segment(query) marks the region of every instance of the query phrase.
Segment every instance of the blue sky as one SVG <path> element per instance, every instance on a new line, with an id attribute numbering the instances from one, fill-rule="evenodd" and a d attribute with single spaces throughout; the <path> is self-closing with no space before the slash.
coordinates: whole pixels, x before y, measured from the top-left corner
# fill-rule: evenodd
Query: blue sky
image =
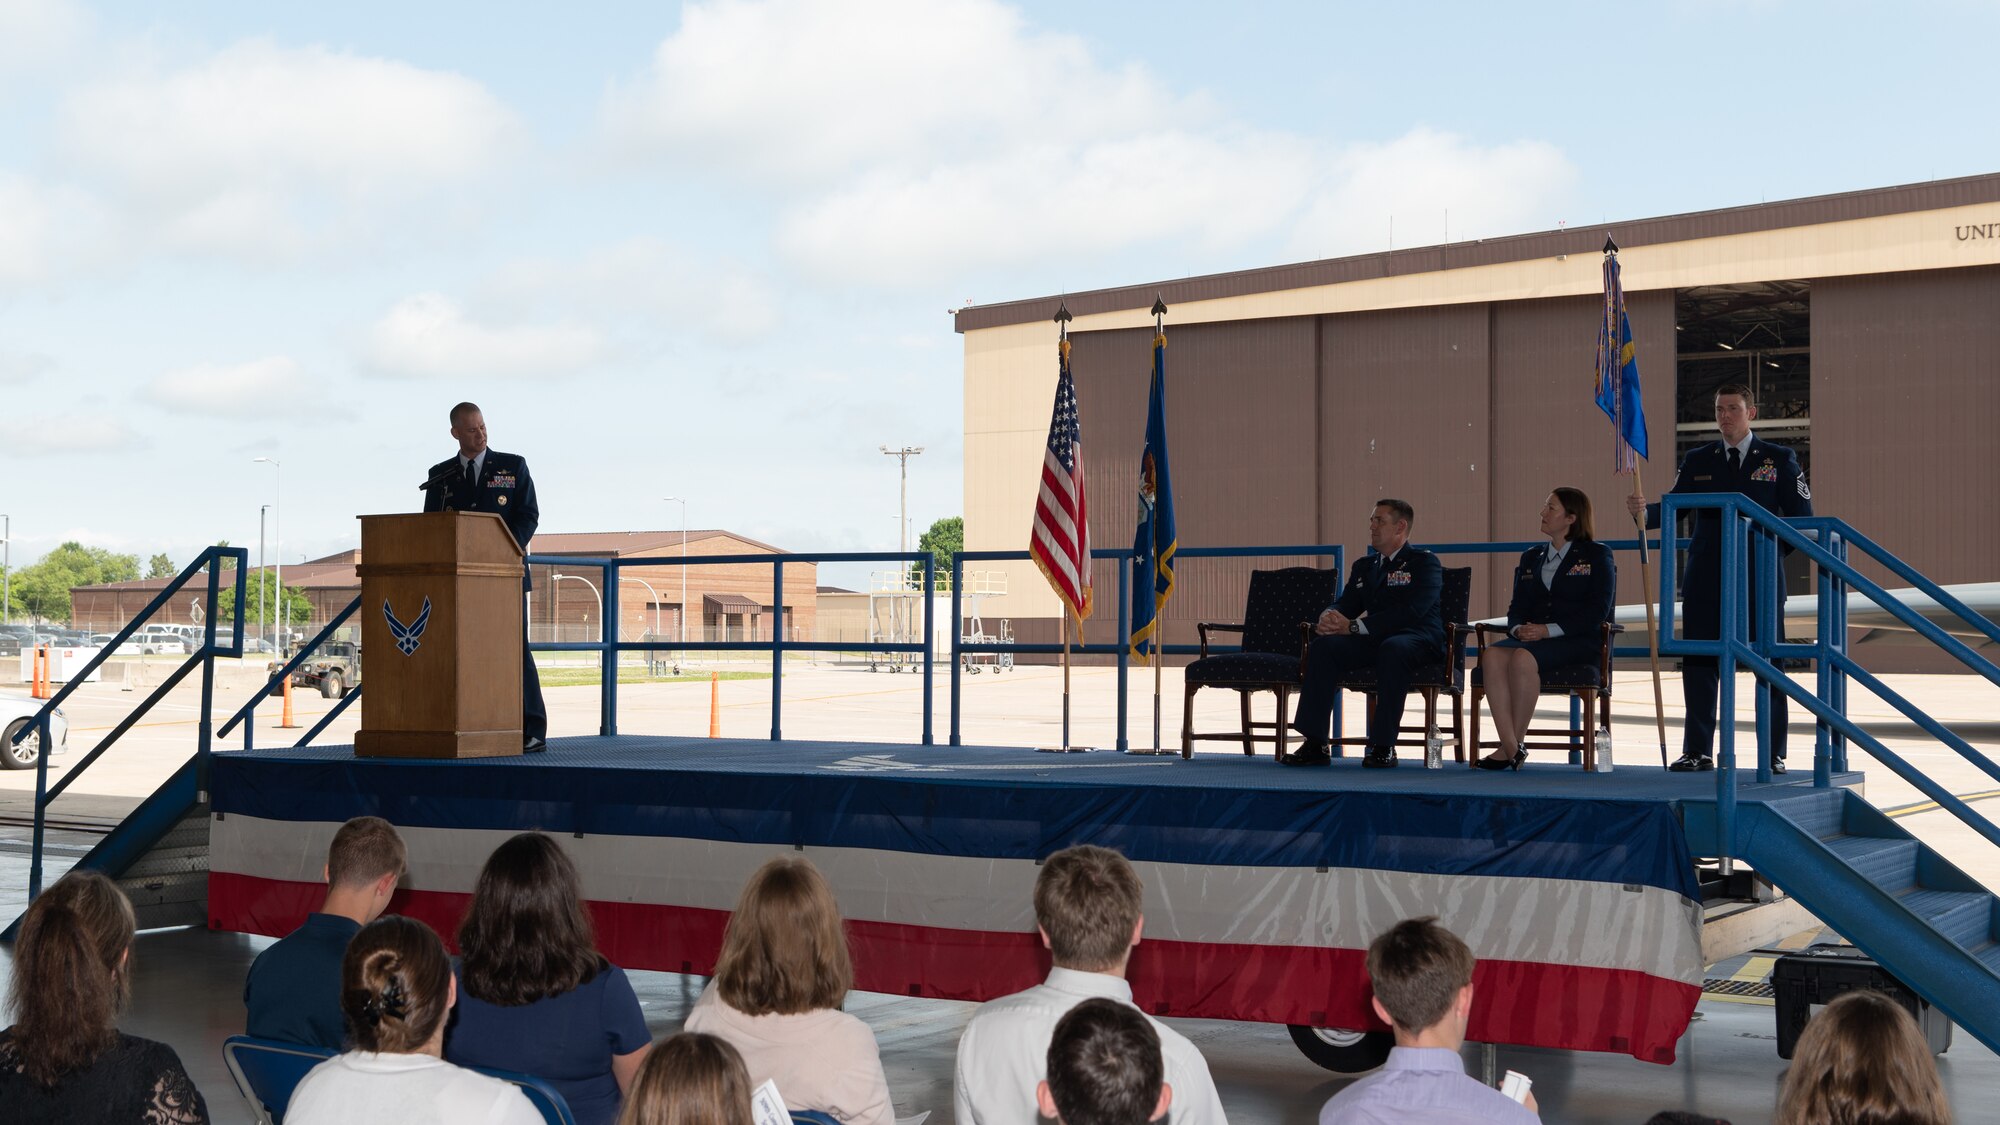
<path id="1" fill-rule="evenodd" d="M 897 465 L 877 445 L 916 444 L 909 499 L 916 529 L 960 510 L 960 346 L 946 311 L 959 305 L 1384 249 L 1549 228 L 1995 171 L 1990 59 L 2000 8 L 1990 1 L 1882 6 L 1765 2 L 1550 5 L 1214 4 L 1169 0 L 1010 4 L 987 0 L 743 0 L 689 4 L 117 4 L 0 0 L 0 510 L 12 515 L 16 566 L 66 539 L 182 560 L 206 541 L 251 543 L 278 481 L 257 455 L 283 460 L 286 559 L 352 546 L 356 513 L 410 509 L 423 468 L 451 452 L 444 413 L 462 397 L 484 405 L 494 447 L 530 457 L 549 532 L 678 527 L 681 494 L 694 527 L 722 526 L 793 549 L 892 549 L 896 543 Z"/>

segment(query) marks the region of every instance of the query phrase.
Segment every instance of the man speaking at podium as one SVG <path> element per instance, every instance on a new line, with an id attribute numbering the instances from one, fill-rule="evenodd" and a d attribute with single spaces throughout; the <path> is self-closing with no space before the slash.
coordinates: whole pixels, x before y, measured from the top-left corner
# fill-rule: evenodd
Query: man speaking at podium
<path id="1" fill-rule="evenodd" d="M 426 478 L 436 486 L 427 487 L 424 511 L 489 512 L 500 516 L 524 553 L 538 525 L 539 513 L 534 486 L 524 457 L 489 449 L 482 412 L 476 404 L 463 401 L 452 408 L 450 433 L 460 446 L 456 456 L 431 467 Z M 537 671 L 528 650 L 524 617 L 522 683 L 524 753 L 535 753 L 546 749 L 547 718 Z M 531 581 L 524 569 L 523 591 L 531 589 Z"/>

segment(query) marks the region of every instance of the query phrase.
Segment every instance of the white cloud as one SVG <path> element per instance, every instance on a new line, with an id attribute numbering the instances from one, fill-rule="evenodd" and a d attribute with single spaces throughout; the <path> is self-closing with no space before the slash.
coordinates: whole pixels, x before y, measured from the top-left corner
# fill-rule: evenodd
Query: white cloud
<path id="1" fill-rule="evenodd" d="M 70 455 L 139 450 L 146 446 L 126 424 L 109 411 L 95 412 L 76 411 L 8 419 L 6 429 L 9 452 L 14 454 L 55 453 Z"/>
<path id="2" fill-rule="evenodd" d="M 918 167 L 1032 140 L 1128 135 L 1206 114 L 1200 101 L 1177 99 L 1142 68 L 1101 68 L 1077 37 L 1027 29 L 1017 10 L 991 0 L 883 0 L 830 4 L 817 0 L 714 0 L 685 6 L 680 29 L 657 48 L 649 73 L 612 91 L 602 113 L 609 135 L 622 145 L 688 152 L 754 179 L 820 180 L 884 162 Z"/>
<path id="3" fill-rule="evenodd" d="M 0 0 L 0 77 L 48 69 L 54 66 L 81 42 L 90 25 L 90 17 L 80 6 L 65 0 Z"/>
<path id="4" fill-rule="evenodd" d="M 280 355 L 232 365 L 202 364 L 166 373 L 152 384 L 148 397 L 170 409 L 187 413 L 230 418 L 254 418 L 296 415 L 299 402 L 320 400 L 305 373 L 295 361 Z"/>
<path id="5" fill-rule="evenodd" d="M 1578 178 L 1577 170 L 1556 146 L 1534 140 L 1482 147 L 1461 136 L 1420 127 L 1386 144 L 1355 145 L 1336 156 L 1329 179 L 1297 226 L 1290 248 L 1303 257 L 1317 258 L 1388 249 L 1392 216 L 1395 246 L 1404 247 L 1500 236 L 1550 228 Z"/>
<path id="6" fill-rule="evenodd" d="M 58 118 L 63 148 L 80 169 L 110 181 L 112 192 L 136 203 L 169 247 L 269 255 L 344 236 L 370 211 L 465 181 L 503 156 L 519 129 L 512 114 L 483 85 L 463 76 L 313 47 L 287 48 L 259 39 L 232 45 L 191 67 L 163 72 L 153 65 L 81 88 L 67 99 Z"/>
<path id="7" fill-rule="evenodd" d="M 51 357 L 40 353 L 16 351 L 0 347 L 0 385 L 29 383 L 36 378 L 53 370 L 55 365 Z"/>
<path id="8" fill-rule="evenodd" d="M 556 309 L 588 320 L 621 319 L 648 332 L 695 333 L 722 344 L 744 344 L 767 338 L 780 324 L 777 297 L 763 275 L 737 262 L 705 258 L 649 238 L 635 238 L 566 259 L 526 259 L 502 268 L 488 287 L 497 300 L 513 306 Z"/>
<path id="9" fill-rule="evenodd" d="M 89 197 L 73 189 L 43 184 L 23 176 L 0 171 L 0 293 L 76 272 L 101 259 L 111 246 L 109 217 Z"/>
<path id="10" fill-rule="evenodd" d="M 368 332 L 363 361 L 379 372 L 396 375 L 463 378 L 567 375 L 596 364 L 604 355 L 604 344 L 595 329 L 573 322 L 544 325 L 487 325 L 472 320 L 449 299 L 434 292 L 408 297 L 386 313 Z"/>
<path id="11" fill-rule="evenodd" d="M 779 228 L 778 247 L 818 275 L 888 284 L 948 279 L 978 268 L 1097 254 L 1148 241 L 1225 248 L 1268 233 L 1283 224 L 1305 199 L 1314 169 L 1309 149 L 1287 137 L 1214 138 L 1185 134 L 1159 134 L 1078 146 L 1027 146 L 909 177 L 885 172 L 792 210 Z"/>

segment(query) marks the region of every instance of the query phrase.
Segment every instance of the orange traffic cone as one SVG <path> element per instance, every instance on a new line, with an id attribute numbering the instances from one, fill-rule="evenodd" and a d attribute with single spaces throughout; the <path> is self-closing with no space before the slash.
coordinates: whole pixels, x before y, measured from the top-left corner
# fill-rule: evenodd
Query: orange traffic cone
<path id="1" fill-rule="evenodd" d="M 291 676 L 286 676 L 283 683 L 283 694 L 282 717 L 278 729 L 297 729 L 299 725 L 294 720 L 292 683 Z"/>
<path id="2" fill-rule="evenodd" d="M 46 645 L 36 645 L 33 650 L 31 684 L 31 697 L 37 699 L 50 698 L 49 651 Z"/>
<path id="3" fill-rule="evenodd" d="M 709 738 L 721 738 L 719 716 L 719 673 L 711 672 L 711 712 L 709 728 Z"/>

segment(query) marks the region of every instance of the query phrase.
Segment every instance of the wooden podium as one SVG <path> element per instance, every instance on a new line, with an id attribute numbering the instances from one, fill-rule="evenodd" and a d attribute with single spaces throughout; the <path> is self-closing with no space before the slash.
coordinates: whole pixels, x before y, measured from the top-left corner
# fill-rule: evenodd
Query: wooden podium
<path id="1" fill-rule="evenodd" d="M 460 758 L 522 754 L 523 553 L 498 514 L 439 512 L 362 516 L 361 586 L 363 723 L 354 740 L 356 756 L 415 758 Z"/>

